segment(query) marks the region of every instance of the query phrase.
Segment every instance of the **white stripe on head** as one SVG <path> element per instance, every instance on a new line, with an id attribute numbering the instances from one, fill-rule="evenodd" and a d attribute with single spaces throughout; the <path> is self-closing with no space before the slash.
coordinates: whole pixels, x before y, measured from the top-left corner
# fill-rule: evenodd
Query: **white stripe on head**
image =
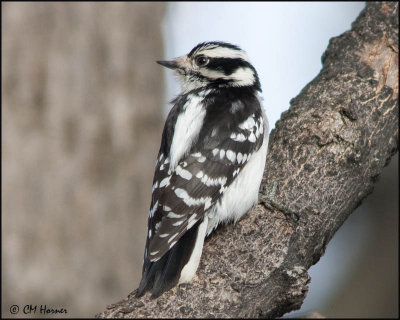
<path id="1" fill-rule="evenodd" d="M 251 68 L 247 67 L 241 67 L 237 69 L 236 68 L 235 72 L 229 75 L 225 75 L 224 72 L 220 71 L 205 69 L 204 69 L 200 71 L 202 75 L 210 79 L 218 79 L 233 80 L 234 84 L 232 85 L 240 86 L 244 86 L 251 85 L 255 83 L 255 77 L 254 72 Z"/>
<path id="2" fill-rule="evenodd" d="M 242 86 L 251 85 L 255 83 L 255 79 L 254 72 L 251 68 L 246 67 L 244 68 L 238 68 L 234 73 L 230 75 L 230 78 L 232 78 L 237 86 Z"/>
<path id="3" fill-rule="evenodd" d="M 216 46 L 218 47 L 214 47 L 202 49 L 197 52 L 197 54 L 203 54 L 207 56 L 207 57 L 216 58 L 220 57 L 221 58 L 230 58 L 235 59 L 239 58 L 245 61 L 249 62 L 248 56 L 247 55 L 244 51 L 240 50 L 238 50 L 226 47 L 222 47 Z"/>

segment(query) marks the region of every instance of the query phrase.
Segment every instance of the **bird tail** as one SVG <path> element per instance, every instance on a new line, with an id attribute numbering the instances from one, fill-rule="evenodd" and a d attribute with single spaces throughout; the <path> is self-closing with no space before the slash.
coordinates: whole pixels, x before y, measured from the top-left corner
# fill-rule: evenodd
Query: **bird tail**
<path id="1" fill-rule="evenodd" d="M 205 235 L 203 224 L 204 221 L 207 225 L 207 220 L 201 219 L 180 238 L 177 243 L 158 260 L 151 262 L 149 259 L 145 258 L 143 269 L 142 278 L 136 295 L 139 297 L 143 295 L 146 291 L 151 290 L 153 298 L 159 297 L 163 292 L 167 291 L 177 284 L 180 278 L 182 269 L 191 261 L 192 254 L 198 249 L 199 240 L 201 243 L 201 251 Z M 199 226 L 202 225 L 201 231 L 199 233 Z M 203 239 L 198 239 L 200 237 Z"/>

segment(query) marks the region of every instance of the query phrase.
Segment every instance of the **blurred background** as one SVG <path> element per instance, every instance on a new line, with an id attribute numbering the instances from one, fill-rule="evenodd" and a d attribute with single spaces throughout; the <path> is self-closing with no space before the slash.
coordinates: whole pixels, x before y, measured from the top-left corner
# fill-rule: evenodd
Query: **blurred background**
<path id="1" fill-rule="evenodd" d="M 179 91 L 179 86 L 171 75 L 154 62 L 160 59 L 169 59 L 186 53 L 200 41 L 221 40 L 237 44 L 247 51 L 261 78 L 265 107 L 272 128 L 282 112 L 289 107 L 289 100 L 297 95 L 304 86 L 317 75 L 321 67 L 320 58 L 330 38 L 345 32 L 366 4 L 362 2 L 298 3 L 210 3 L 204 2 L 172 3 L 76 3 L 23 3 L 11 2 L 2 5 L 2 316 L 13 317 L 9 310 L 12 305 L 20 305 L 19 317 L 44 317 L 40 314 L 23 314 L 22 307 L 28 304 L 67 309 L 68 313 L 59 317 L 91 317 L 105 309 L 106 305 L 120 300 L 137 287 L 140 277 L 154 167 L 164 121 L 170 107 L 168 103 Z M 383 173 L 374 191 L 350 217 L 332 240 L 320 262 L 309 270 L 312 278 L 309 292 L 302 309 L 284 317 L 295 317 L 315 312 L 328 317 L 398 317 L 398 158 L 397 154 Z"/>

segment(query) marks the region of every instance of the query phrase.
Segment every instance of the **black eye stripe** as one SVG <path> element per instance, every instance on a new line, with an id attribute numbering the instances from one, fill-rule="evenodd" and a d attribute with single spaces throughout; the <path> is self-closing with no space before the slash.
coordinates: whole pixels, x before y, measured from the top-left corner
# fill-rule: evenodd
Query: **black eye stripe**
<path id="1" fill-rule="evenodd" d="M 254 69 L 249 62 L 239 58 L 210 58 L 210 60 L 206 67 L 208 69 L 212 70 L 221 71 L 226 75 L 230 75 L 235 72 L 238 68 L 244 68 L 248 67 L 249 68 Z"/>
<path id="2" fill-rule="evenodd" d="M 209 57 L 210 61 L 206 66 L 202 67 L 204 69 L 222 72 L 227 78 L 220 77 L 222 78 L 207 77 L 206 74 L 202 74 L 201 71 L 197 71 L 191 70 L 188 75 L 188 80 L 193 82 L 198 80 L 208 82 L 212 86 L 227 85 L 235 81 L 234 79 L 230 79 L 229 75 L 233 74 L 238 68 L 248 68 L 252 70 L 255 81 L 253 85 L 256 90 L 261 92 L 261 89 L 259 80 L 258 75 L 254 67 L 248 62 L 242 59 L 238 58 L 214 58 Z"/>

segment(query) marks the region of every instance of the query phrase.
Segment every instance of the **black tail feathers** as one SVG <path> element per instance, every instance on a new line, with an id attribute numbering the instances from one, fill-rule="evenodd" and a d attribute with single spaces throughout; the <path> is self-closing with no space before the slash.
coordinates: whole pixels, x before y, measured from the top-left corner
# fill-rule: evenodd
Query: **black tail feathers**
<path id="1" fill-rule="evenodd" d="M 162 258 L 156 261 L 152 262 L 148 259 L 145 258 L 142 277 L 136 296 L 139 297 L 143 295 L 146 291 L 151 290 L 153 299 L 159 297 L 163 292 L 167 291 L 177 284 L 179 280 L 181 271 L 189 260 L 193 251 L 198 233 L 199 226 L 203 220 L 199 220 L 195 225 L 186 232 L 170 250 L 166 252 Z"/>

